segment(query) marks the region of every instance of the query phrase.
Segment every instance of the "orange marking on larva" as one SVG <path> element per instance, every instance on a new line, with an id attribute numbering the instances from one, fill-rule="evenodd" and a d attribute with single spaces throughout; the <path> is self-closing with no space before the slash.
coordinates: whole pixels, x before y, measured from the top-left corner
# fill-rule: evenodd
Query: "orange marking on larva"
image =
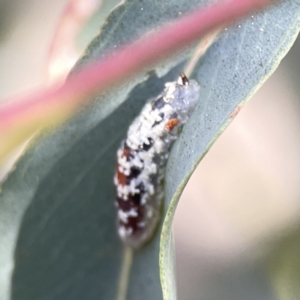
<path id="1" fill-rule="evenodd" d="M 180 121 L 177 119 L 171 119 L 166 123 L 165 128 L 169 130 L 169 131 L 173 130 L 174 127 L 178 124 L 179 124 Z"/>
<path id="2" fill-rule="evenodd" d="M 119 167 L 121 165 L 117 164 L 117 176 L 118 184 L 119 184 L 123 186 L 127 184 L 127 177 L 124 173 L 120 172 Z M 123 157 L 128 158 L 131 152 L 131 149 L 127 146 L 125 144 L 125 146 L 121 155 L 121 157 Z"/>
<path id="3" fill-rule="evenodd" d="M 130 155 L 131 150 L 126 144 L 123 150 L 123 152 L 121 156 L 123 157 L 127 157 L 126 158 Z"/>
<path id="4" fill-rule="evenodd" d="M 127 178 L 125 174 L 119 171 L 119 163 L 117 166 L 117 176 L 118 184 L 122 185 L 122 186 L 126 185 L 126 180 Z"/>

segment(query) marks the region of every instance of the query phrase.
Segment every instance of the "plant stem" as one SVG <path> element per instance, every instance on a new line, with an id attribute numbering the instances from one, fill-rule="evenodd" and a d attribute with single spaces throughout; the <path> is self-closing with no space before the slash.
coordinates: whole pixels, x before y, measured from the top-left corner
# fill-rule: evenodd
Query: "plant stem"
<path id="1" fill-rule="evenodd" d="M 130 272 L 132 264 L 133 253 L 133 249 L 129 247 L 125 247 L 123 254 L 122 263 L 121 267 L 119 280 L 118 285 L 117 296 L 116 300 L 126 300 L 128 285 L 130 276 Z"/>
<path id="2" fill-rule="evenodd" d="M 196 47 L 194 52 L 184 68 L 184 72 L 188 79 L 191 75 L 199 60 L 206 52 L 213 43 L 221 30 L 222 29 L 218 28 L 210 33 L 203 37 L 200 42 Z"/>

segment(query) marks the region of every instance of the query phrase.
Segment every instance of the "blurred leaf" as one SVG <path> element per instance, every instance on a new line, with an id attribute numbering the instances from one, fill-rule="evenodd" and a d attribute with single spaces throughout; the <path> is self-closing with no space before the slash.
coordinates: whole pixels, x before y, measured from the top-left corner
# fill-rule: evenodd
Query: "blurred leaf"
<path id="1" fill-rule="evenodd" d="M 267 261 L 267 269 L 276 294 L 276 299 L 281 300 L 292 300 L 299 299 L 300 295 L 300 288 L 299 284 L 300 276 L 300 260 L 299 256 L 300 250 L 300 239 L 299 224 L 297 225 L 298 229 L 283 237 L 279 239 L 275 243 Z"/>
<path id="2" fill-rule="evenodd" d="M 95 36 L 95 35 L 99 33 L 99 29 L 103 24 L 105 21 L 107 16 L 113 8 L 121 2 L 120 0 L 102 0 L 102 2 L 99 8 L 89 19 L 86 23 L 81 29 L 77 37 L 77 43 L 78 49 L 83 50 L 84 50 Z"/>
<path id="3" fill-rule="evenodd" d="M 176 54 L 184 48 L 188 50 L 188 45 L 194 43 L 211 30 L 215 30 L 225 24 L 231 24 L 254 11 L 269 5 L 277 0 L 247 0 L 240 2 L 240 0 L 231 0 L 206 6 L 202 6 L 187 14 L 178 20 L 173 19 L 173 22 L 162 26 L 157 30 L 151 33 L 147 32 L 140 38 L 119 48 L 115 51 L 111 51 L 93 60 L 79 72 L 70 77 L 61 86 L 55 85 L 29 96 L 16 99 L 7 99 L 5 104 L 0 107 L 0 132 L 1 136 L 0 159 L 0 165 L 10 152 L 38 130 L 59 125 L 75 114 L 75 110 L 79 110 L 80 104 L 88 103 L 87 98 L 110 89 L 119 82 L 130 79 L 135 74 L 152 70 L 155 64 L 170 56 Z M 165 60 L 165 65 L 170 66 Z M 172 60 L 177 61 L 180 57 Z M 117 47 L 117 43 L 113 48 Z"/>
<path id="4" fill-rule="evenodd" d="M 92 106 L 82 110 L 76 117 L 49 137 L 40 138 L 18 163 L 17 169 L 5 182 L 0 200 L 0 299 L 9 299 L 8 292 L 11 287 L 11 299 L 17 300 L 54 299 L 116 299 L 123 248 L 117 237 L 115 228 L 114 189 L 112 182 L 115 165 L 115 153 L 130 123 L 146 101 L 160 92 L 165 82 L 176 79 L 190 50 L 182 52 L 159 66 L 155 70 L 113 89 L 93 102 Z M 269 11 L 254 17 L 230 30 L 226 30 L 198 64 L 193 75 L 201 84 L 201 100 L 195 112 L 173 148 L 168 165 L 166 180 L 165 219 L 160 240 L 159 232 L 150 244 L 134 254 L 127 299 L 162 299 L 160 281 L 161 277 L 165 299 L 175 299 L 171 225 L 179 196 L 191 173 L 212 144 L 237 113 L 240 107 L 275 69 L 294 41 L 299 29 L 299 2 L 289 1 Z M 130 0 L 110 14 L 100 34 L 90 45 L 85 56 L 79 62 L 78 67 L 147 32 L 169 20 L 193 8 L 202 1 L 146 1 Z M 9 274 L 14 267 L 12 279 Z"/>
<path id="5" fill-rule="evenodd" d="M 69 0 L 58 23 L 56 30 L 49 49 L 47 66 L 48 70 L 48 81 L 55 82 L 59 81 L 63 82 L 74 65 L 79 58 L 81 54 L 98 32 L 110 11 L 121 1 L 119 0 Z"/>

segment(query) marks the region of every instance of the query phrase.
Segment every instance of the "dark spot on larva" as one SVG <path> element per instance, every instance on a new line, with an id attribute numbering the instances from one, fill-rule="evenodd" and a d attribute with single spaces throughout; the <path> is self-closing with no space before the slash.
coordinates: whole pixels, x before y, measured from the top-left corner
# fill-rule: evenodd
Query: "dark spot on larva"
<path id="1" fill-rule="evenodd" d="M 148 138 L 148 144 L 144 143 L 143 144 L 140 148 L 144 150 L 145 151 L 147 151 L 152 147 L 153 143 L 153 139 L 152 138 Z"/>
<path id="2" fill-rule="evenodd" d="M 164 117 L 164 113 L 160 113 L 159 115 L 162 119 L 159 121 L 155 121 L 152 127 L 152 128 L 157 125 L 161 123 L 162 122 Z"/>
<path id="3" fill-rule="evenodd" d="M 160 155 L 156 153 L 155 153 L 152 160 L 153 160 L 153 162 L 157 165 L 161 165 L 162 161 L 161 159 L 161 155 Z"/>
<path id="4" fill-rule="evenodd" d="M 141 200 L 141 196 L 143 195 L 139 194 L 135 194 L 133 196 L 132 194 L 129 198 L 131 202 L 132 201 L 135 205 L 140 205 Z"/>
<path id="5" fill-rule="evenodd" d="M 145 191 L 145 187 L 143 183 L 141 181 L 136 187 L 139 191 L 139 193 L 134 194 L 130 194 L 128 198 L 128 202 L 130 202 L 132 207 L 136 206 L 137 205 L 139 206 L 141 202 L 142 196 L 144 195 Z"/>
<path id="6" fill-rule="evenodd" d="M 162 97 L 158 97 L 160 98 L 154 100 L 152 104 L 152 108 L 155 109 L 161 109 L 163 106 L 164 108 L 165 102 Z"/>
<path id="7" fill-rule="evenodd" d="M 141 172 L 141 169 L 140 169 L 136 167 L 131 167 L 130 171 L 130 175 L 128 177 L 130 180 L 137 177 Z"/>
<path id="8" fill-rule="evenodd" d="M 156 185 L 157 181 L 157 174 L 150 174 L 149 177 L 150 182 L 154 185 Z"/>
<path id="9" fill-rule="evenodd" d="M 119 209 L 121 209 L 123 211 L 128 211 L 131 209 L 131 205 L 132 207 L 130 200 L 129 202 L 129 198 L 128 200 L 124 200 L 123 198 L 118 197 L 117 200 L 118 205 Z"/>
<path id="10" fill-rule="evenodd" d="M 170 115 L 170 119 L 177 119 L 178 117 L 178 113 L 175 112 Z"/>
<path id="11" fill-rule="evenodd" d="M 142 181 L 136 188 L 140 191 L 140 194 L 143 194 L 145 191 L 145 187 Z"/>

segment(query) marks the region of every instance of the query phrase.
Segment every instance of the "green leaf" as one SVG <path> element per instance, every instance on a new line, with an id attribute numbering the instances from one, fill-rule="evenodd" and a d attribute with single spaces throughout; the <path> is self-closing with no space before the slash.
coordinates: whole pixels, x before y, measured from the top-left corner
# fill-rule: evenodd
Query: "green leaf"
<path id="1" fill-rule="evenodd" d="M 107 16 L 112 9 L 122 1 L 119 0 L 102 0 L 99 7 L 94 13 L 89 20 L 87 20 L 86 24 L 84 24 L 83 28 L 81 28 L 76 39 L 77 40 L 76 44 L 77 44 L 78 49 L 84 50 L 99 31 L 99 27 L 102 26 L 105 21 Z"/>
<path id="2" fill-rule="evenodd" d="M 0 200 L 0 298 L 17 300 L 54 299 L 116 299 L 124 249 L 117 236 L 115 227 L 114 190 L 112 180 L 116 161 L 115 153 L 130 123 L 146 101 L 160 92 L 165 82 L 176 79 L 191 49 L 187 49 L 154 68 L 150 68 L 141 75 L 95 99 L 92 106 L 84 109 L 72 120 L 51 135 L 40 138 L 19 161 L 16 170 L 4 184 Z M 175 299 L 176 293 L 173 266 L 173 254 L 171 226 L 178 199 L 186 182 L 198 163 L 230 121 L 241 106 L 274 70 L 293 43 L 299 30 L 299 1 L 289 1 L 223 32 L 221 36 L 196 66 L 193 77 L 201 83 L 201 101 L 172 150 L 167 169 L 164 221 L 152 242 L 143 249 L 134 253 L 128 288 L 128 299 L 162 299 L 161 277 L 164 299 Z M 91 44 L 78 66 L 148 32 L 205 1 L 192 1 L 174 0 L 149 1 L 131 0 L 111 12 L 100 34 Z"/>
<path id="3" fill-rule="evenodd" d="M 165 299 L 174 299 L 172 292 L 173 288 L 167 288 L 174 285 L 174 277 L 172 279 L 174 258 L 171 229 L 175 211 L 179 198 L 189 178 L 201 160 L 218 137 L 226 128 L 245 103 L 274 71 L 294 42 L 299 32 L 299 1 L 289 1 L 263 13 L 251 17 L 246 21 L 237 25 L 230 30 L 225 30 L 222 36 L 211 48 L 195 69 L 194 76 L 201 85 L 201 101 L 188 123 L 185 127 L 182 134 L 172 150 L 168 163 L 165 191 L 168 207 L 162 230 L 160 248 L 160 255 L 161 277 Z"/>

